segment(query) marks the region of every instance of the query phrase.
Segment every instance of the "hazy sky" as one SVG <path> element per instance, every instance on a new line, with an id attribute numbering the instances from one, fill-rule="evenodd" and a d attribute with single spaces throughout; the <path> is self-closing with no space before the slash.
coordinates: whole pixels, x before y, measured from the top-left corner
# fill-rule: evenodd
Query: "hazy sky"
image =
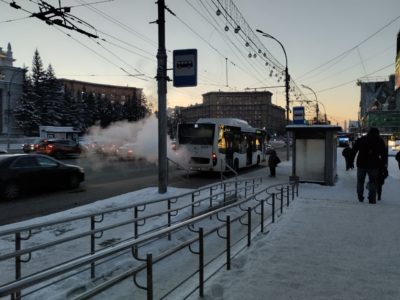
<path id="1" fill-rule="evenodd" d="M 357 119 L 360 89 L 356 84 L 357 79 L 385 79 L 394 72 L 396 37 L 400 27 L 400 0 L 372 0 L 234 0 L 235 4 L 244 19 L 272 55 L 284 66 L 285 60 L 282 49 L 276 41 L 261 36 L 255 32 L 256 27 L 274 36 L 284 45 L 288 58 L 289 72 L 299 88 L 303 84 L 312 88 L 317 94 L 318 100 L 324 104 L 329 117 L 338 122 Z M 155 80 L 157 44 L 157 25 L 149 23 L 157 19 L 157 7 L 154 0 L 116 0 L 85 7 L 81 4 L 99 2 L 99 0 L 61 0 L 62 6 L 72 6 L 71 14 L 92 25 L 97 31 L 76 22 L 77 27 L 96 34 L 106 40 L 92 39 L 70 30 L 48 25 L 36 18 L 27 18 L 10 22 L 5 21 L 28 17 L 29 13 L 12 8 L 7 4 L 12 0 L 0 0 L 0 47 L 6 48 L 10 41 L 16 59 L 15 66 L 31 66 L 34 50 L 38 49 L 45 66 L 51 63 L 58 77 L 109 84 L 127 85 L 142 88 L 157 109 L 157 85 Z M 227 20 L 223 13 L 217 17 L 216 5 L 222 5 L 232 13 L 228 0 L 166 0 L 167 5 L 177 16 L 166 13 L 166 41 L 168 52 L 168 65 L 172 67 L 172 49 L 198 48 L 198 86 L 189 88 L 174 88 L 171 82 L 168 86 L 168 106 L 201 103 L 203 93 L 211 91 L 242 91 L 246 88 L 284 85 L 283 81 L 278 82 L 279 77 L 269 76 L 270 70 L 259 57 L 248 58 L 250 51 L 231 26 L 228 32 L 224 30 Z M 269 89 L 274 94 L 273 103 L 285 107 L 284 87 Z M 15 0 L 18 5 L 31 12 L 38 12 L 37 1 Z M 316 98 L 306 89 L 301 90 L 310 99 Z M 140 77 L 128 76 L 121 68 L 131 74 L 146 74 Z M 47 0 L 56 7 L 59 1 Z M 232 15 L 233 19 L 240 20 L 240 15 Z"/>

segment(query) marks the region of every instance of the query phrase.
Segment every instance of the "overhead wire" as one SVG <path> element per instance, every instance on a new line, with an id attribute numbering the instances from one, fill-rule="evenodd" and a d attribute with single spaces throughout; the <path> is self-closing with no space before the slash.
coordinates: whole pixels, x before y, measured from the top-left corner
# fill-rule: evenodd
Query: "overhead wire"
<path id="1" fill-rule="evenodd" d="M 12 19 L 1 21 L 0 20 L 0 24 L 5 23 L 10 23 L 16 21 L 24 20 L 32 17 L 30 16 L 26 16 L 28 17 L 24 17 Z"/>
<path id="2" fill-rule="evenodd" d="M 93 52 L 109 63 L 117 67 L 124 72 L 128 74 L 128 76 L 136 76 L 127 71 L 123 67 L 119 66 L 103 55 L 92 49 L 80 41 L 75 38 L 71 35 L 66 33 L 58 27 L 54 27 L 58 30 L 80 44 L 84 47 Z M 134 70 L 139 73 L 144 73 L 131 65 L 118 56 L 117 56 L 103 45 L 99 42 L 96 42 L 97 44 L 110 54 Z M 121 46 L 103 39 L 101 41 L 109 43 L 115 46 L 135 54 L 144 57 L 142 58 L 151 59 L 148 57 L 144 56 L 139 53 L 130 50 L 122 47 Z M 96 30 L 96 28 L 74 16 L 69 14 L 65 14 L 73 20 L 77 20 L 81 24 L 87 25 Z M 30 13 L 30 17 L 35 14 L 25 9 L 21 8 L 24 11 Z M 145 74 L 143 76 L 151 79 L 155 79 Z M 139 80 L 149 81 L 148 80 L 138 77 Z M 2 0 L 0 1 L 9 4 L 6 0 Z M 34 3 L 38 5 L 38 2 L 30 0 Z M 91 5 L 90 3 L 86 3 L 83 5 Z M 111 35 L 107 35 L 111 37 Z M 104 34 L 106 33 L 101 32 Z M 104 2 L 106 1 L 101 1 Z M 123 40 L 118 40 L 121 41 Z"/>
<path id="3" fill-rule="evenodd" d="M 123 23 L 117 19 L 113 17 L 99 9 L 92 6 L 92 5 L 88 5 L 85 7 L 91 10 L 97 14 L 101 16 L 110 22 L 120 27 L 141 39 L 143 41 L 153 46 L 157 46 L 157 43 L 145 35 L 144 35 Z M 86 1 L 82 0 L 75 0 L 81 3 L 88 4 Z"/>
<path id="4" fill-rule="evenodd" d="M 359 79 L 354 79 L 328 88 L 319 90 L 320 91 L 316 91 L 316 93 L 321 93 L 335 89 L 355 82 L 361 78 L 357 78 Z M 390 67 L 394 68 L 394 63 L 392 63 L 390 64 L 385 66 L 375 71 L 365 75 L 366 76 L 360 77 L 362 78 L 367 77 L 376 73 L 384 70 Z"/>
<path id="5" fill-rule="evenodd" d="M 227 39 L 230 44 L 232 44 L 232 45 L 240 55 L 235 54 L 237 53 L 230 47 L 228 43 L 228 47 L 232 50 L 232 52 L 238 60 L 244 61 L 243 57 L 241 55 L 243 55 L 240 50 L 234 42 L 228 37 Z M 225 34 L 221 34 L 221 29 L 217 26 L 213 24 L 203 15 L 197 10 L 196 10 L 220 35 L 225 38 Z M 253 77 L 256 79 L 258 79 L 257 75 L 253 74 L 251 74 L 251 72 L 246 70 L 239 65 L 239 64 L 235 63 L 231 60 L 228 60 L 244 72 Z M 218 25 L 218 23 L 215 19 L 215 18 L 204 5 L 203 1 L 201 0 L 200 1 L 200 2 L 207 13 L 213 22 Z M 251 64 L 247 64 L 250 66 L 254 69 L 254 71 L 258 72 L 258 70 Z M 244 62 L 244 65 L 246 65 L 246 62 Z M 259 73 L 258 76 L 260 75 Z"/>
<path id="6" fill-rule="evenodd" d="M 337 72 L 329 75 L 325 77 L 319 79 L 315 81 L 309 83 L 309 85 L 313 85 L 324 81 L 328 79 L 342 74 L 347 71 L 356 67 L 360 65 L 360 62 L 358 62 L 350 66 L 340 70 Z M 386 48 L 378 54 L 382 55 L 387 51 L 395 47 L 395 45 L 391 45 L 391 46 Z M 374 54 L 368 57 L 369 58 L 364 59 L 364 62 L 368 61 L 374 58 L 376 58 L 377 54 Z"/>
<path id="7" fill-rule="evenodd" d="M 297 78 L 303 78 L 307 75 L 313 72 L 343 56 L 346 56 L 355 49 L 363 44 L 388 27 L 399 19 L 400 19 L 400 15 L 393 19 L 373 33 L 354 46 L 347 50 L 334 57 L 312 69 L 301 75 Z"/>
<path id="8" fill-rule="evenodd" d="M 116 67 L 129 76 L 134 76 L 136 75 L 129 72 L 108 58 L 101 54 L 95 50 L 86 45 L 74 37 L 70 34 L 65 32 L 61 29 L 57 27 L 55 27 L 56 29 L 76 42 L 82 46 L 95 54 L 100 57 L 104 60 Z M 142 79 L 143 80 L 147 81 L 148 80 Z"/>

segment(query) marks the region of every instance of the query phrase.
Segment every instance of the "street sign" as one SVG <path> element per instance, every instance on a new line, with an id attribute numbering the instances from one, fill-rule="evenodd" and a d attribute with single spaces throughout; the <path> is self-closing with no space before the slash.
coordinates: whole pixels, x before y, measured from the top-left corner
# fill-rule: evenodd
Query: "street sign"
<path id="1" fill-rule="evenodd" d="M 173 86 L 178 87 L 184 87 L 197 86 L 197 49 L 184 49 L 180 50 L 173 50 Z"/>
<path id="2" fill-rule="evenodd" d="M 293 124 L 304 124 L 304 107 L 302 106 L 296 106 L 298 107 L 293 107 Z"/>

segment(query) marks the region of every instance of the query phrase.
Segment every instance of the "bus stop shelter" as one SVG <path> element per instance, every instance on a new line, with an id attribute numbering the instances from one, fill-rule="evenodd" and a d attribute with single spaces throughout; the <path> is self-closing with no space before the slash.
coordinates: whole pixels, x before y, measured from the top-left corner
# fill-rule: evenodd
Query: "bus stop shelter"
<path id="1" fill-rule="evenodd" d="M 341 127 L 329 125 L 288 125 L 285 130 L 292 132 L 293 138 L 292 149 L 293 153 L 292 166 L 292 175 L 291 180 L 302 182 L 307 182 L 320 183 L 326 185 L 334 185 L 337 174 L 337 132 L 341 130 Z"/>

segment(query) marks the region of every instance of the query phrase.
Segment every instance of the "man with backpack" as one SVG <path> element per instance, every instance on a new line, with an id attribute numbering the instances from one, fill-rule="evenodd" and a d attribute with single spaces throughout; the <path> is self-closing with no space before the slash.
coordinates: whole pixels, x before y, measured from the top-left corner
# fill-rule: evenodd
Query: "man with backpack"
<path id="1" fill-rule="evenodd" d="M 356 155 L 357 155 L 357 193 L 359 202 L 363 202 L 364 198 L 364 187 L 366 175 L 368 175 L 369 181 L 368 197 L 369 203 L 374 204 L 376 203 L 376 196 L 377 192 L 380 168 L 382 162 L 387 169 L 387 150 L 384 141 L 380 136 L 378 128 L 370 128 L 367 134 L 358 139 L 355 143 L 352 150 L 352 166 Z"/>

